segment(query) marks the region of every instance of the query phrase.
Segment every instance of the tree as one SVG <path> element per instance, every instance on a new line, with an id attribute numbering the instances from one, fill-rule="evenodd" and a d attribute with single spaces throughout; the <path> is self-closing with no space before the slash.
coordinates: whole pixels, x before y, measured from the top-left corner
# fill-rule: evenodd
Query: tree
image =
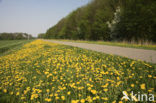
<path id="1" fill-rule="evenodd" d="M 138 41 L 143 40 L 141 41 L 149 40 L 156 41 L 156 33 L 155 29 L 156 25 L 156 13 L 153 12 L 156 11 L 156 1 L 154 0 L 126 0 L 125 2 L 124 0 L 121 8 L 122 10 L 121 14 L 120 21 L 117 25 L 114 32 L 116 33 L 117 38 L 121 40 L 125 39 L 125 40 L 129 41 L 133 40 Z"/>

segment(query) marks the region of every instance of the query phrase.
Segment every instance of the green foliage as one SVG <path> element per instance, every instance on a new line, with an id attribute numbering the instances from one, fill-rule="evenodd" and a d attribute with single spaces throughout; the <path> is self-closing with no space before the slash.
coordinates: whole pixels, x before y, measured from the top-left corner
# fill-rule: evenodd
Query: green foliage
<path id="1" fill-rule="evenodd" d="M 48 30 L 45 35 L 45 38 L 68 39 L 92 40 L 120 40 L 133 41 L 131 40 L 138 41 L 156 41 L 156 30 L 155 32 L 156 24 L 156 13 L 153 11 L 156 11 L 156 1 L 154 0 L 92 0 L 90 3 L 85 6 L 79 8 L 71 13 L 60 21 L 53 27 Z M 118 7 L 120 9 L 120 13 L 119 11 L 116 17 L 116 15 Z M 109 23 L 114 23 L 109 28 Z M 118 18 L 118 22 L 116 22 L 117 20 Z"/>
<path id="2" fill-rule="evenodd" d="M 142 41 L 149 40 L 156 41 L 156 33 L 155 29 L 156 27 L 156 15 L 155 10 L 156 12 L 156 1 L 154 0 L 127 0 L 123 2 L 122 5 L 121 9 L 122 9 L 120 20 L 120 21 L 116 26 L 114 33 L 116 34 L 116 38 L 120 39 L 121 40 L 125 39 L 125 40 L 129 41 L 133 40 L 137 41 L 144 40 Z"/>
<path id="3" fill-rule="evenodd" d="M 39 35 L 38 33 L 38 38 L 44 38 L 45 36 L 45 34 L 44 33 L 40 33 Z"/>
<path id="4" fill-rule="evenodd" d="M 45 38 L 56 38 L 67 39 L 71 39 L 96 40 L 108 40 L 110 37 L 109 33 L 109 29 L 106 22 L 112 19 L 113 17 L 113 10 L 112 6 L 108 6 L 111 5 L 109 0 L 93 0 L 93 1 L 89 3 L 89 4 L 80 8 L 79 8 L 71 13 L 60 21 L 53 27 L 49 29 L 48 30 L 45 35 Z M 113 7 L 115 6 L 114 4 Z"/>
<path id="5" fill-rule="evenodd" d="M 31 39 L 34 38 L 29 34 L 25 33 L 0 33 L 0 40 L 17 40 L 28 39 L 28 35 L 30 40 Z"/>

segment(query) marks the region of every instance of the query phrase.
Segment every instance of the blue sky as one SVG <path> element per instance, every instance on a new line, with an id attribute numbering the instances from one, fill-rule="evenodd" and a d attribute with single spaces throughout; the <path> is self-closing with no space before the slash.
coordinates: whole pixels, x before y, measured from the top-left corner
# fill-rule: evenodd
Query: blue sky
<path id="1" fill-rule="evenodd" d="M 37 36 L 38 33 L 42 33 L 46 32 L 46 30 L 57 23 L 60 19 L 64 17 L 77 8 L 82 6 L 83 5 L 87 4 L 90 0 L 0 0 L 0 33 L 5 32 L 23 32 L 32 34 L 33 36 Z"/>

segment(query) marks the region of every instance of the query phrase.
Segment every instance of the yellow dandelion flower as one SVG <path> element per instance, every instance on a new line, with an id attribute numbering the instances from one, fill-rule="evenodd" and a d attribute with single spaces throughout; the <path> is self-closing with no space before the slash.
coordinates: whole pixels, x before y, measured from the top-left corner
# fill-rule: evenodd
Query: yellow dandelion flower
<path id="1" fill-rule="evenodd" d="M 100 99 L 100 97 L 98 96 L 96 96 L 96 99 Z"/>
<path id="2" fill-rule="evenodd" d="M 53 94 L 50 94 L 50 97 L 53 97 Z"/>
<path id="3" fill-rule="evenodd" d="M 131 84 L 131 87 L 134 87 L 134 84 Z"/>
<path id="4" fill-rule="evenodd" d="M 46 90 L 48 94 L 50 91 L 49 89 Z"/>
<path id="5" fill-rule="evenodd" d="M 96 100 L 96 97 L 93 97 L 93 100 Z"/>
<path id="6" fill-rule="evenodd" d="M 45 98 L 46 103 L 47 102 L 51 102 L 53 100 L 50 98 Z"/>
<path id="7" fill-rule="evenodd" d="M 88 87 L 89 92 L 91 89 L 91 87 Z"/>
<path id="8" fill-rule="evenodd" d="M 13 95 L 13 92 L 8 93 L 11 95 Z"/>
<path id="9" fill-rule="evenodd" d="M 81 103 L 85 103 L 85 99 L 81 99 L 80 103 L 81 101 Z"/>
<path id="10" fill-rule="evenodd" d="M 91 97 L 89 96 L 87 96 L 87 100 L 88 102 L 92 102 L 93 101 Z"/>
<path id="11" fill-rule="evenodd" d="M 152 75 L 148 75 L 149 78 L 152 78 Z"/>
<path id="12" fill-rule="evenodd" d="M 103 97 L 100 99 L 107 101 L 109 99 L 107 97 Z"/>
<path id="13" fill-rule="evenodd" d="M 145 90 L 146 88 L 145 89 L 145 84 L 142 84 L 140 85 L 141 89 Z"/>
<path id="14" fill-rule="evenodd" d="M 17 96 L 21 93 L 17 92 L 16 95 Z"/>
<path id="15" fill-rule="evenodd" d="M 70 95 L 71 94 L 70 90 L 68 93 L 67 91 L 67 95 Z"/>
<path id="16" fill-rule="evenodd" d="M 91 90 L 91 91 L 93 94 L 97 94 L 97 91 L 95 90 Z"/>
<path id="17" fill-rule="evenodd" d="M 61 99 L 64 100 L 65 100 L 65 96 L 61 96 Z"/>
<path id="18" fill-rule="evenodd" d="M 114 101 L 111 103 L 116 103 L 116 101 Z"/>
<path id="19" fill-rule="evenodd" d="M 148 92 L 152 92 L 152 90 L 148 90 Z"/>
<path id="20" fill-rule="evenodd" d="M 107 90 L 109 89 L 104 89 L 105 92 L 109 91 Z"/>
<path id="21" fill-rule="evenodd" d="M 57 96 L 54 98 L 57 100 L 60 98 Z"/>
<path id="22" fill-rule="evenodd" d="M 71 103 L 78 103 L 80 101 L 76 100 L 72 100 Z"/>
<path id="23" fill-rule="evenodd" d="M 7 89 L 3 89 L 3 92 L 6 93 L 7 93 Z"/>
<path id="24" fill-rule="evenodd" d="M 22 100 L 26 99 L 26 97 L 21 97 L 21 101 Z"/>

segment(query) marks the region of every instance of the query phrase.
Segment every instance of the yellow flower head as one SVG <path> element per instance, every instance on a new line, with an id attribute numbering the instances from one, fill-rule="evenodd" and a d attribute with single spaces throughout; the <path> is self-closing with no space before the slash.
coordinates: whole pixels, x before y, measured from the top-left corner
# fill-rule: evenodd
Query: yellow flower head
<path id="1" fill-rule="evenodd" d="M 140 85 L 141 89 L 145 90 L 146 88 L 145 89 L 145 84 L 142 84 Z"/>
<path id="2" fill-rule="evenodd" d="M 61 96 L 61 99 L 64 100 L 65 100 L 65 96 Z"/>
<path id="3" fill-rule="evenodd" d="M 80 101 L 78 100 L 72 100 L 71 103 L 78 103 Z"/>
<path id="4" fill-rule="evenodd" d="M 97 94 L 97 91 L 95 90 L 91 90 L 91 91 L 93 94 Z"/>
<path id="5" fill-rule="evenodd" d="M 6 93 L 7 93 L 7 89 L 4 89 L 3 92 Z"/>
<path id="6" fill-rule="evenodd" d="M 69 95 L 72 93 L 70 91 L 66 93 Z"/>
<path id="7" fill-rule="evenodd" d="M 131 87 L 134 87 L 134 84 L 131 84 Z"/>
<path id="8" fill-rule="evenodd" d="M 85 99 L 81 99 L 80 103 L 81 101 L 81 103 L 85 103 Z"/>
<path id="9" fill-rule="evenodd" d="M 47 102 L 51 102 L 53 100 L 50 98 L 45 98 L 46 103 Z"/>

